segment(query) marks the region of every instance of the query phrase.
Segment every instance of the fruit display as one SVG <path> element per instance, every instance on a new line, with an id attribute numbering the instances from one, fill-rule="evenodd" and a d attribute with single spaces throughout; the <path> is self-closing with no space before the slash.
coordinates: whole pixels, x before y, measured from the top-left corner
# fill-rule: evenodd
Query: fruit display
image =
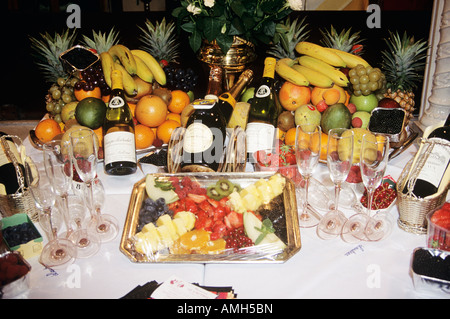
<path id="1" fill-rule="evenodd" d="M 450 251 L 450 238 L 449 234 L 450 230 L 450 203 L 445 201 L 444 205 L 428 216 L 428 220 L 427 241 L 428 247 L 433 248 Z"/>
<path id="2" fill-rule="evenodd" d="M 149 257 L 158 252 L 167 251 L 171 254 L 220 254 L 230 250 L 235 250 L 256 245 L 268 244 L 277 250 L 282 250 L 287 246 L 275 233 L 279 226 L 268 218 L 262 216 L 259 212 L 261 208 L 269 205 L 283 192 L 286 180 L 281 175 L 276 174 L 266 179 L 262 178 L 250 184 L 243 188 L 239 185 L 226 179 L 221 179 L 204 187 L 188 176 L 162 178 L 146 175 L 146 192 L 147 196 L 139 212 L 139 220 L 133 240 L 136 252 Z"/>

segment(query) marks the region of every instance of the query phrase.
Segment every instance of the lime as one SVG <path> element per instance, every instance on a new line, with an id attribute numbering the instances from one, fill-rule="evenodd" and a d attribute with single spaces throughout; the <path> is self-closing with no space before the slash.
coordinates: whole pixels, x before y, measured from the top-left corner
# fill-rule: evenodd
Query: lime
<path id="1" fill-rule="evenodd" d="M 91 97 L 87 97 L 79 102 L 75 110 L 75 117 L 79 124 L 90 128 L 94 130 L 102 126 L 105 118 L 106 112 L 106 104 L 100 99 Z"/>

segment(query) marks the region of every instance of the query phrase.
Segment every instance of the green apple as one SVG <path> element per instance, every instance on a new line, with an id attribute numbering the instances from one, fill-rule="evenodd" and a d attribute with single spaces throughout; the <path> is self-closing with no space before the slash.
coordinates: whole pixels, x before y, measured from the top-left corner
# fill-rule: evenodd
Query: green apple
<path id="1" fill-rule="evenodd" d="M 245 102 L 247 102 L 254 97 L 255 87 L 248 87 L 243 93 L 241 97 L 240 101 Z"/>
<path id="2" fill-rule="evenodd" d="M 370 119 L 371 115 L 369 112 L 363 111 L 356 111 L 352 116 L 352 120 L 356 118 L 360 118 L 362 122 L 361 128 L 366 129 L 368 126 Z"/>
<path id="3" fill-rule="evenodd" d="M 375 94 L 374 95 L 373 93 L 366 96 L 364 95 L 356 96 L 352 94 L 350 98 L 349 103 L 353 103 L 356 107 L 356 110 L 359 111 L 371 112 L 372 110 L 378 106 L 378 100 Z"/>

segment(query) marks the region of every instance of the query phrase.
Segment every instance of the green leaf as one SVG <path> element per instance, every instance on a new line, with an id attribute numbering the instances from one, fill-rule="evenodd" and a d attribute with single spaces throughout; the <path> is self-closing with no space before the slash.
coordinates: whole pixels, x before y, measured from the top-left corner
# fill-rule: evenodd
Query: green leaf
<path id="1" fill-rule="evenodd" d="M 183 30 L 189 33 L 192 33 L 196 31 L 196 27 L 194 23 L 192 22 L 188 22 L 182 25 L 181 26 L 182 30 Z"/>
<path id="2" fill-rule="evenodd" d="M 200 48 L 202 42 L 202 38 L 200 33 L 195 30 L 189 38 L 189 42 L 190 46 L 194 52 L 197 52 Z"/>
<path id="3" fill-rule="evenodd" d="M 208 41 L 212 41 L 216 39 L 220 33 L 223 24 L 221 24 L 220 19 L 216 19 L 211 17 L 208 17 L 203 20 L 203 26 L 202 24 L 203 29 L 203 33 Z"/>

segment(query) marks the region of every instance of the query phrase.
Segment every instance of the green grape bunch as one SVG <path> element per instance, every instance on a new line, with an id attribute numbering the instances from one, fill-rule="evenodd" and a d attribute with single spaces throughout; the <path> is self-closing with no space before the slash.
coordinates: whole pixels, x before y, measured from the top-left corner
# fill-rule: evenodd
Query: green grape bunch
<path id="1" fill-rule="evenodd" d="M 359 96 L 363 95 L 366 96 L 373 93 L 377 94 L 379 92 L 385 90 L 386 86 L 386 79 L 384 75 L 379 68 L 374 68 L 370 66 L 365 67 L 360 64 L 355 67 L 351 69 L 348 73 L 352 91 L 355 96 Z"/>

